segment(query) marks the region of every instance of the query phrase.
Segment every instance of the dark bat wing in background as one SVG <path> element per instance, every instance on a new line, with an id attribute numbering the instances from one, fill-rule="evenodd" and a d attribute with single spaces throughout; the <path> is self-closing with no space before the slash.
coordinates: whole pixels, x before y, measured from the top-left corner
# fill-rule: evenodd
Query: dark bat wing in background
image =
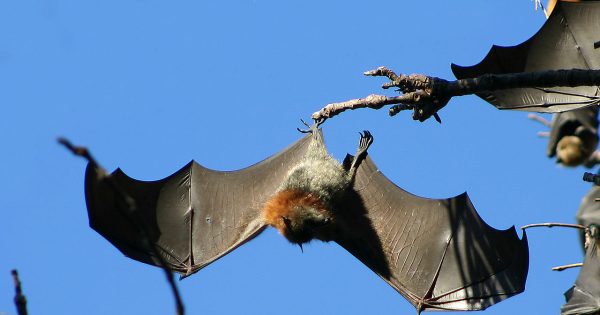
<path id="1" fill-rule="evenodd" d="M 394 184 L 380 172 L 368 156 L 359 167 L 354 186 L 355 193 L 345 203 L 339 214 L 340 235 L 336 241 L 380 276 L 414 305 L 419 312 L 423 310 L 480 310 L 523 291 L 528 269 L 528 247 L 526 235 L 520 241 L 514 228 L 502 231 L 491 228 L 478 215 L 466 194 L 447 199 L 427 199 L 410 194 Z"/>
<path id="2" fill-rule="evenodd" d="M 516 46 L 503 47 L 499 46 L 493 46 L 487 55 L 479 64 L 468 67 L 464 67 L 453 64 L 452 69 L 455 76 L 460 79 L 477 77 L 486 73 L 501 74 L 561 69 L 600 69 L 600 48 L 596 48 L 600 40 L 600 1 L 586 1 L 574 3 L 559 1 L 549 18 L 539 31 L 528 40 Z M 583 86 L 579 87 L 558 87 L 544 90 L 531 88 L 509 89 L 476 94 L 499 109 L 512 109 L 545 112 L 560 112 L 598 104 L 599 88 L 595 86 Z"/>
<path id="3" fill-rule="evenodd" d="M 261 206 L 277 189 L 291 168 L 299 162 L 307 151 L 312 137 L 307 136 L 275 155 L 250 167 L 236 171 L 216 171 L 205 168 L 193 161 L 169 177 L 156 181 L 141 181 L 130 178 L 118 169 L 110 175 L 122 191 L 135 201 L 137 214 L 148 230 L 149 241 L 158 245 L 160 253 L 167 263 L 168 268 L 187 276 L 195 272 L 251 239 L 263 230 L 265 226 L 261 218 Z M 85 182 L 85 190 L 90 226 L 104 237 L 128 257 L 149 264 L 156 265 L 156 260 L 145 245 L 135 225 L 122 214 L 124 205 L 106 179 L 102 178 L 95 167 L 88 163 Z"/>
<path id="4" fill-rule="evenodd" d="M 592 240 L 593 244 L 590 244 L 587 249 L 583 265 L 577 278 L 574 286 L 564 293 L 567 301 L 561 308 L 561 315 L 597 314 L 600 312 L 600 256 L 597 251 L 597 245 L 594 243 L 598 240 Z"/>

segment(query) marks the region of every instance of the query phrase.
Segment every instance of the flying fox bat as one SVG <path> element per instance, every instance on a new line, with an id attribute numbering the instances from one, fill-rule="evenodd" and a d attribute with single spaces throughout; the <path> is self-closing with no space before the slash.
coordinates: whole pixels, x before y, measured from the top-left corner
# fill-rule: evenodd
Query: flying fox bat
<path id="1" fill-rule="evenodd" d="M 562 266 L 554 267 L 553 270 L 560 271 L 574 267 L 581 267 L 580 272 L 573 286 L 564 293 L 566 303 L 561 308 L 561 315 L 585 315 L 600 314 L 600 230 L 600 226 L 596 224 L 587 225 L 560 223 L 540 223 L 536 224 L 530 224 L 522 227 L 523 230 L 533 227 L 566 227 L 580 229 L 584 236 L 585 241 L 584 245 L 585 257 L 583 264 L 571 264 Z"/>
<path id="2" fill-rule="evenodd" d="M 577 166 L 582 164 L 588 167 L 592 167 L 599 162 L 598 155 L 595 151 L 598 144 L 598 107 L 588 107 L 567 112 L 554 114 L 552 122 L 548 124 L 551 129 L 548 135 L 549 139 L 547 149 L 547 153 L 548 157 L 557 157 L 557 162 L 567 166 Z"/>
<path id="3" fill-rule="evenodd" d="M 367 150 L 374 139 L 368 131 L 362 132 L 356 156 L 348 155 L 341 165 L 327 153 L 321 131 L 313 126 L 306 136 L 282 151 L 250 167 L 236 171 L 216 171 L 205 168 L 193 161 L 167 178 L 146 182 L 130 178 L 119 169 L 108 175 L 95 163 L 89 163 L 86 171 L 85 190 L 90 226 L 130 258 L 149 264 L 158 265 L 154 253 L 159 254 L 169 269 L 187 277 L 255 237 L 268 226 L 273 226 L 291 243 L 301 245 L 314 239 L 337 242 L 371 269 L 413 304 L 419 312 L 426 310 L 480 310 L 523 291 L 528 268 L 528 247 L 526 235 L 520 241 L 514 228 L 502 231 L 491 228 L 478 215 L 466 194 L 447 199 L 426 199 L 407 193 L 383 176 L 367 155 Z M 141 236 L 123 211 L 122 193 L 136 205 L 136 212 L 147 231 L 147 239 Z M 147 241 L 155 245 L 156 251 L 148 251 Z"/>

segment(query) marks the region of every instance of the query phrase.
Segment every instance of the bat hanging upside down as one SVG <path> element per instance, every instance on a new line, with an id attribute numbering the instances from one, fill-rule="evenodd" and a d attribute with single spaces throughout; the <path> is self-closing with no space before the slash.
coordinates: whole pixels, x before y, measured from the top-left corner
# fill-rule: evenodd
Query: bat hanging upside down
<path id="1" fill-rule="evenodd" d="M 346 193 L 349 190 L 361 161 L 366 157 L 367 150 L 373 141 L 373 137 L 368 131 L 364 131 L 355 157 L 348 156 L 344 167 L 329 155 L 321 141 L 312 141 L 304 158 L 291 169 L 274 196 L 267 200 L 263 209 L 263 217 L 266 223 L 274 227 L 288 240 L 299 245 L 309 242 L 314 238 L 324 241 L 334 240 L 336 219 L 336 211 L 335 206 L 342 204 Z"/>
<path id="2" fill-rule="evenodd" d="M 419 312 L 425 310 L 480 310 L 523 291 L 528 267 L 528 247 L 525 234 L 520 241 L 514 228 L 502 231 L 491 228 L 478 215 L 466 194 L 446 199 L 426 199 L 406 192 L 384 177 L 366 154 L 374 139 L 368 131 L 362 132 L 356 156 L 348 155 L 341 165 L 327 153 L 321 131 L 313 126 L 305 137 L 270 158 L 242 170 L 224 172 L 207 169 L 193 161 L 172 175 L 162 180 L 148 182 L 131 179 L 119 169 L 108 175 L 91 158 L 86 171 L 85 191 L 90 225 L 127 256 L 145 263 L 158 265 L 157 253 L 170 270 L 189 276 L 253 238 L 269 226 L 275 227 L 290 242 L 301 245 L 314 239 L 337 242 L 365 264 L 412 303 Z M 126 214 L 132 211 L 147 230 L 145 238 Z M 157 251 L 148 250 L 148 240 Z M 124 209 L 128 205 L 135 205 L 134 209 Z"/>

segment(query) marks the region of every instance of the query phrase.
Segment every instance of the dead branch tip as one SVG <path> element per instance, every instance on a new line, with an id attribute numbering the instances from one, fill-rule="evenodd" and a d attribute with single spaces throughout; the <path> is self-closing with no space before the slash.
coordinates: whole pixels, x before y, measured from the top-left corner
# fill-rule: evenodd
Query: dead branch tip
<path id="1" fill-rule="evenodd" d="M 550 228 L 555 227 L 562 227 L 575 228 L 585 230 L 586 228 L 585 226 L 577 224 L 557 223 L 537 223 L 535 224 L 529 224 L 521 227 L 522 230 L 525 230 L 529 228 L 536 227 L 546 227 Z"/>
<path id="2" fill-rule="evenodd" d="M 21 282 L 18 273 L 19 272 L 15 269 L 14 269 L 10 271 L 13 279 L 15 290 L 15 294 L 14 301 L 17 311 L 18 315 L 27 315 L 28 313 L 26 305 L 27 303 L 26 297 L 23 295 Z"/>
<path id="3" fill-rule="evenodd" d="M 573 263 L 575 264 L 570 264 L 558 266 L 552 268 L 553 271 L 561 271 L 572 268 L 578 267 L 582 267 L 583 265 L 583 263 Z"/>

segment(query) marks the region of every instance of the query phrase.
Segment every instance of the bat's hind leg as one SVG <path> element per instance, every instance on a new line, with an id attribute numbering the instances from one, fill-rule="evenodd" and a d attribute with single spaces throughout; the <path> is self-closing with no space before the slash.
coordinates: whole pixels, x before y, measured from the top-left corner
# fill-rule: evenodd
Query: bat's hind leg
<path id="1" fill-rule="evenodd" d="M 295 128 L 300 132 L 303 133 L 314 133 L 314 131 L 318 129 L 320 125 L 325 121 L 323 120 L 315 120 L 315 121 L 313 125 L 310 125 L 302 119 L 300 119 L 301 121 L 308 129 Z"/>
<path id="2" fill-rule="evenodd" d="M 351 164 L 346 160 L 344 164 L 349 166 L 347 169 L 350 179 L 353 180 L 356 174 L 356 172 L 362 161 L 366 157 L 368 149 L 373 142 L 374 139 L 370 132 L 365 129 L 360 135 L 360 140 L 356 155 L 352 160 Z"/>

